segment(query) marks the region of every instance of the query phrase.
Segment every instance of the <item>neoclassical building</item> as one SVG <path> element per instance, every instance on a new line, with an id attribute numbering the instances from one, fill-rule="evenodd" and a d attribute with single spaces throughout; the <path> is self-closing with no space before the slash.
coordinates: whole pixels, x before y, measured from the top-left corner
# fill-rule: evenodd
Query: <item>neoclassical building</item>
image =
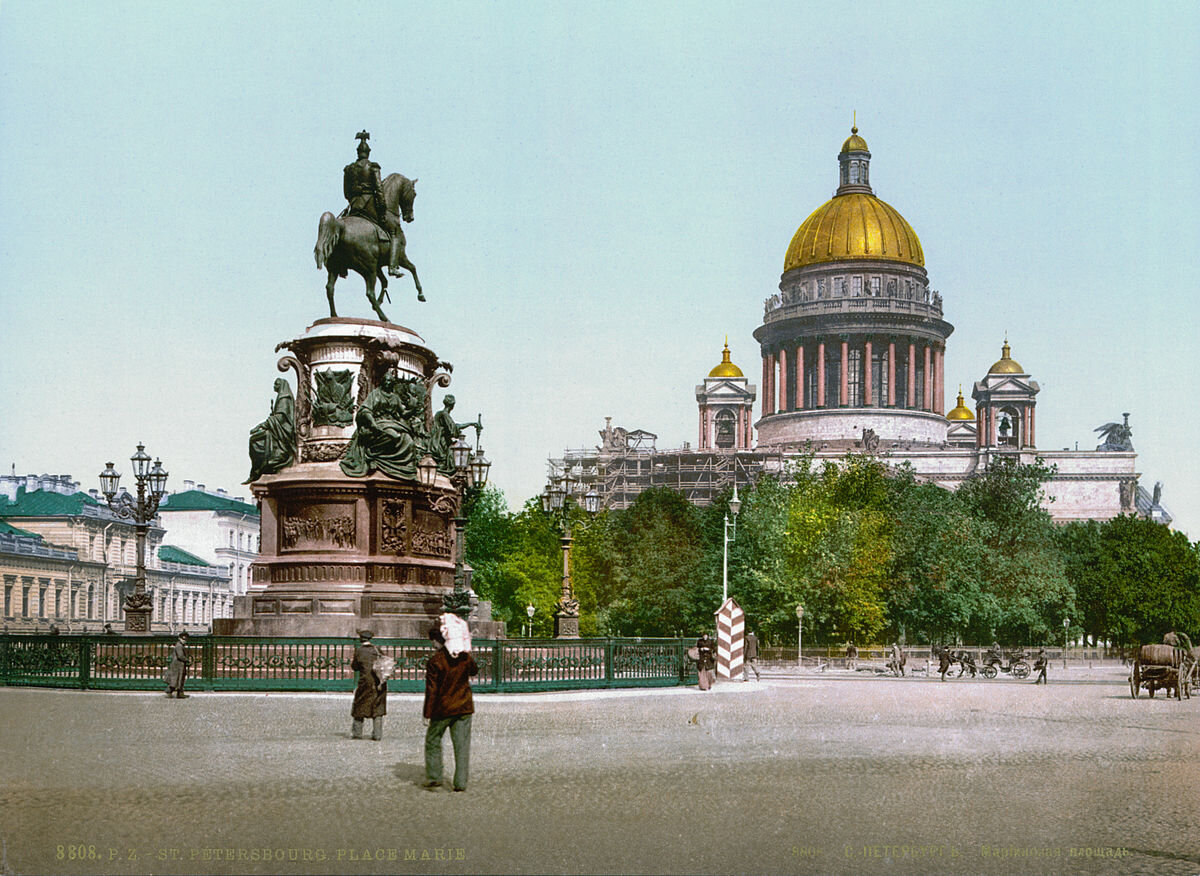
<path id="1" fill-rule="evenodd" d="M 876 196 L 870 182 L 870 151 L 855 127 L 838 154 L 838 185 L 831 199 L 815 209 L 801 224 L 787 247 L 778 293 L 766 299 L 762 324 L 753 334 L 761 349 L 763 394 L 757 448 L 787 455 L 810 450 L 819 459 L 837 458 L 850 451 L 875 453 L 894 465 L 909 463 L 919 476 L 953 489 L 1003 456 L 1031 462 L 1039 457 L 1056 472 L 1045 488 L 1048 509 L 1056 520 L 1102 519 L 1152 508 L 1151 516 L 1169 519 L 1158 497 L 1140 488 L 1132 442 L 1083 450 L 1043 448 L 1037 444 L 1037 383 L 1014 357 L 1006 336 L 999 357 L 972 386 L 973 413 L 959 388 L 956 406 L 945 412 L 944 354 L 954 327 L 945 319 L 943 296 L 931 288 L 923 250 L 916 232 L 896 209 Z"/>
<path id="2" fill-rule="evenodd" d="M 837 183 L 833 196 L 805 218 L 787 245 L 777 293 L 766 299 L 761 324 L 755 331 L 762 363 L 760 415 L 755 423 L 751 414 L 759 389 L 748 382 L 725 345 L 721 361 L 695 389 L 699 424 L 698 446 L 659 451 L 651 441 L 625 446 L 607 425 L 602 446 L 569 451 L 548 461 L 552 478 L 566 473 L 584 489 L 596 488 L 606 507 L 627 507 L 642 489 L 665 485 L 704 505 L 735 483 L 746 483 L 763 472 L 785 475 L 787 458 L 810 452 L 819 461 L 840 459 L 850 452 L 874 454 L 892 466 L 911 465 L 918 476 L 953 490 L 1003 457 L 1028 463 L 1040 458 L 1056 472 L 1044 488 L 1049 512 L 1056 520 L 1108 519 L 1122 513 L 1137 513 L 1169 524 L 1171 517 L 1161 503 L 1161 483 L 1150 492 L 1139 485 L 1132 442 L 1107 440 L 1093 449 L 1046 448 L 1037 443 L 1039 384 L 1014 356 L 1007 336 L 990 368 L 983 359 L 974 374 L 956 375 L 956 404 L 946 410 L 945 353 L 954 328 L 945 316 L 943 296 L 931 287 L 920 237 L 899 211 L 873 193 L 867 142 L 852 128 L 837 157 Z M 975 408 L 967 406 L 964 384 Z"/>

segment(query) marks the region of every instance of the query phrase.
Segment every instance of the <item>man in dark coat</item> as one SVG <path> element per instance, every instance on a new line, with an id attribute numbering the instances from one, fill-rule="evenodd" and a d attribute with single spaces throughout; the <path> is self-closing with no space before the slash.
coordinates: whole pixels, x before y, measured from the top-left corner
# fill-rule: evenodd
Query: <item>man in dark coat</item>
<path id="1" fill-rule="evenodd" d="M 942 646 L 939 651 L 939 669 L 942 683 L 946 680 L 946 674 L 952 663 L 952 659 L 950 649 L 946 646 Z"/>
<path id="2" fill-rule="evenodd" d="M 744 644 L 743 665 L 743 680 L 748 681 L 749 671 L 753 670 L 757 681 L 761 679 L 759 671 L 756 664 L 758 653 L 758 643 L 756 635 L 752 632 L 748 631 L 745 636 Z"/>
<path id="3" fill-rule="evenodd" d="M 1034 670 L 1040 672 L 1034 683 L 1048 683 L 1047 674 L 1048 661 L 1046 656 L 1045 647 L 1039 648 L 1034 668 Z"/>
<path id="4" fill-rule="evenodd" d="M 186 698 L 190 696 L 184 692 L 184 688 L 188 671 L 189 659 L 186 648 L 189 636 L 185 630 L 179 636 L 172 650 L 171 661 L 164 675 L 164 681 L 167 687 L 166 697 Z"/>
<path id="5" fill-rule="evenodd" d="M 696 647 L 698 654 L 698 681 L 700 690 L 709 690 L 713 682 L 713 672 L 716 666 L 715 646 L 713 641 L 705 631 L 698 639 Z"/>
<path id="6" fill-rule="evenodd" d="M 427 663 L 423 717 L 428 723 L 425 741 L 426 789 L 435 790 L 442 785 L 443 769 L 443 735 L 449 729 L 455 760 L 453 791 L 465 791 L 468 784 L 471 726 L 474 709 L 469 677 L 478 674 L 478 667 L 470 651 L 466 650 L 451 657 L 444 646 L 445 638 L 436 622 L 429 631 L 429 637 L 435 644 L 435 650 Z"/>
<path id="7" fill-rule="evenodd" d="M 366 718 L 372 718 L 372 739 L 379 742 L 382 738 L 383 719 L 386 714 L 386 698 L 387 692 L 386 681 L 381 682 L 374 670 L 375 664 L 381 655 L 377 647 L 372 644 L 373 632 L 365 629 L 359 631 L 360 642 L 355 648 L 350 667 L 359 673 L 352 706 L 352 739 L 362 739 L 363 723 Z"/>

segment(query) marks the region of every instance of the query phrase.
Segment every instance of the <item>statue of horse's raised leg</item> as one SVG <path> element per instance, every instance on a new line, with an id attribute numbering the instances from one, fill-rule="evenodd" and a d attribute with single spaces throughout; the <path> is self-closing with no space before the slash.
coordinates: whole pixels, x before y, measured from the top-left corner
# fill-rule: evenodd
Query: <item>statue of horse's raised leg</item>
<path id="1" fill-rule="evenodd" d="M 401 249 L 397 263 L 401 267 L 405 268 L 412 274 L 417 292 L 417 297 L 419 301 L 426 301 L 422 289 L 415 266 L 408 260 L 405 252 Z"/>

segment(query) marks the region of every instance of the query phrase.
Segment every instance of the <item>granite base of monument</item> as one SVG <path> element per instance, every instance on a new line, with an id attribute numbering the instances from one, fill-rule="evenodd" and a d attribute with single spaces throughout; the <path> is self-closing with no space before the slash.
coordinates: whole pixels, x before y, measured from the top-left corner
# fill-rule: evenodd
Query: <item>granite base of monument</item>
<path id="1" fill-rule="evenodd" d="M 428 484 L 375 471 L 363 476 L 349 476 L 340 463 L 355 431 L 355 414 L 388 373 L 425 388 L 427 416 L 431 387 L 450 383 L 445 366 L 413 330 L 382 322 L 337 318 L 318 320 L 302 337 L 279 345 L 293 353 L 279 361 L 280 370 L 294 369 L 298 378 L 295 400 L 295 450 L 291 461 L 255 478 L 251 485 L 262 511 L 260 554 L 253 564 L 250 592 L 234 600 L 234 618 L 214 620 L 214 634 L 238 636 L 352 636 L 367 626 L 379 637 L 424 638 L 454 587 L 457 551 L 454 520 L 462 500 L 462 486 L 439 472 Z M 490 620 L 490 606 L 471 595 L 472 634 L 485 638 L 504 637 L 504 624 Z"/>

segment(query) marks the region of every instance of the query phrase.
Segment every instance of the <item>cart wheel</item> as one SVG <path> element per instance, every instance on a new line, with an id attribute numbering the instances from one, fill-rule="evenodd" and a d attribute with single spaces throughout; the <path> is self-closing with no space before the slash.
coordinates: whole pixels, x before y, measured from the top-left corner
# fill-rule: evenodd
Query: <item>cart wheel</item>
<path id="1" fill-rule="evenodd" d="M 1138 695 L 1138 683 L 1134 680 L 1134 676 L 1130 674 L 1129 679 L 1130 692 L 1132 698 L 1137 699 Z"/>
<path id="2" fill-rule="evenodd" d="M 1131 696 L 1136 699 L 1138 696 L 1141 683 L 1140 670 L 1140 664 L 1135 660 L 1130 677 Z"/>
<path id="3" fill-rule="evenodd" d="M 1012 666 L 1011 671 L 1013 676 L 1020 679 L 1023 679 L 1028 677 L 1030 673 L 1030 668 L 1028 664 L 1022 661 L 1021 661 Z"/>
<path id="4" fill-rule="evenodd" d="M 993 679 L 997 676 L 997 670 L 994 665 L 987 665 L 980 670 L 980 671 L 984 678 Z"/>

